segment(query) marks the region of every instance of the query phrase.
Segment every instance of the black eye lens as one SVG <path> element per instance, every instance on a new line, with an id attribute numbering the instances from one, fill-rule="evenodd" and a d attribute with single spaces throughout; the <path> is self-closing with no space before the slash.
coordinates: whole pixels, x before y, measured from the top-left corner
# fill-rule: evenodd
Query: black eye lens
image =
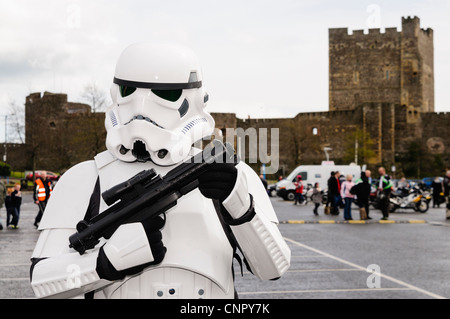
<path id="1" fill-rule="evenodd" d="M 182 89 L 170 90 L 160 90 L 152 89 L 152 92 L 156 95 L 161 98 L 169 101 L 174 102 L 178 100 L 182 94 Z"/>
<path id="2" fill-rule="evenodd" d="M 137 90 L 136 89 L 135 87 L 123 86 L 118 87 L 120 88 L 120 93 L 122 97 L 125 97 L 130 95 Z"/>

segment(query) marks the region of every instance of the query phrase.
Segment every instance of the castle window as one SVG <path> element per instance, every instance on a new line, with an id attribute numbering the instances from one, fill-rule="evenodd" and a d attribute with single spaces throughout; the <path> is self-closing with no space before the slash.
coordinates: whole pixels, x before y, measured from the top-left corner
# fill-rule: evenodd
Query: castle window
<path id="1" fill-rule="evenodd" d="M 55 121 L 54 123 L 53 121 L 49 123 L 49 126 L 52 128 L 56 128 L 56 126 Z"/>
<path id="2" fill-rule="evenodd" d="M 318 136 L 318 128 L 317 127 L 313 127 L 312 130 L 312 134 L 316 136 L 317 134 Z"/>
<path id="3" fill-rule="evenodd" d="M 388 69 L 386 72 L 386 80 L 389 80 L 389 75 L 390 77 L 389 71 Z"/>

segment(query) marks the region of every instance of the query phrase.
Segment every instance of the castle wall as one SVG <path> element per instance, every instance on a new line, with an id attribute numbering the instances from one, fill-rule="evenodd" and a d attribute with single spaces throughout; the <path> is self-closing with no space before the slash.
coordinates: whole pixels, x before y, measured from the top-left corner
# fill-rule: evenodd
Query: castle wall
<path id="1" fill-rule="evenodd" d="M 266 128 L 269 130 L 275 128 L 279 129 L 279 160 L 281 169 L 288 172 L 301 164 L 319 164 L 326 159 L 324 151 L 324 147 L 330 147 L 334 149 L 330 152 L 330 159 L 338 163 L 344 163 L 343 160 L 349 141 L 349 136 L 354 133 L 356 129 L 362 127 L 362 112 L 360 108 L 356 110 L 344 110 L 329 112 L 315 112 L 299 113 L 295 118 L 267 119 L 254 119 L 238 120 L 237 125 L 245 129 L 254 128 L 257 130 L 261 128 Z M 269 141 L 273 142 L 270 136 Z"/>
<path id="2" fill-rule="evenodd" d="M 368 34 L 364 34 L 362 30 L 355 30 L 352 34 L 348 35 L 348 29 L 329 29 L 329 76 L 330 110 L 349 109 L 354 109 L 362 103 L 371 102 L 399 103 L 401 83 L 400 78 L 400 34 L 393 29 L 386 29 L 386 33 L 380 33 L 380 29 L 370 29 Z"/>
<path id="3" fill-rule="evenodd" d="M 422 134 L 421 139 L 424 144 L 430 153 L 435 155 L 440 154 L 444 163 L 447 163 L 449 169 L 450 167 L 450 141 L 449 137 L 450 127 L 450 113 L 421 113 L 422 121 Z"/>
<path id="4" fill-rule="evenodd" d="M 23 160 L 14 162 L 13 166 L 17 169 L 44 169 L 58 171 L 66 169 L 82 161 L 90 159 L 101 150 L 105 149 L 104 145 L 106 134 L 104 126 L 104 113 L 91 113 L 90 106 L 85 104 L 67 102 L 67 94 L 55 94 L 45 91 L 44 94 L 34 93 L 27 96 L 25 106 L 25 131 L 26 155 Z"/>
<path id="5" fill-rule="evenodd" d="M 422 57 L 421 62 L 421 70 L 422 74 L 421 78 L 422 82 L 422 94 L 423 98 L 422 111 L 425 112 L 434 112 L 435 110 L 434 97 L 435 99 L 434 90 L 434 38 L 432 29 L 428 29 L 424 30 L 422 28 L 419 32 L 418 42 L 418 46 L 419 56 Z"/>
<path id="6" fill-rule="evenodd" d="M 331 147 L 330 159 L 342 164 L 348 164 L 343 158 L 353 151 L 352 135 L 358 129 L 363 131 L 374 142 L 370 147 L 375 155 L 363 162 L 370 165 L 384 164 L 388 167 L 393 164 L 397 155 L 407 152 L 409 143 L 420 140 L 432 154 L 441 154 L 444 163 L 450 164 L 450 141 L 447 137 L 450 130 L 450 113 L 417 113 L 415 123 L 407 122 L 408 111 L 406 107 L 396 104 L 371 102 L 362 104 L 354 110 L 342 110 L 326 112 L 315 112 L 299 113 L 295 118 L 255 119 L 238 119 L 234 113 L 212 113 L 217 128 L 225 133 L 227 128 L 241 128 L 245 130 L 252 128 L 257 132 L 261 129 L 267 129 L 268 135 L 267 141 L 269 152 L 275 141 L 270 134 L 271 129 L 278 129 L 279 139 L 277 146 L 279 153 L 279 174 L 286 174 L 300 164 L 319 164 L 326 159 L 323 147 Z M 33 156 L 35 168 L 60 171 L 83 161 L 92 159 L 94 155 L 105 149 L 104 113 L 68 113 L 64 106 L 68 106 L 66 100 L 53 97 L 52 101 L 66 111 L 40 122 L 39 129 L 41 136 L 48 136 L 45 143 L 41 140 L 29 141 L 25 145 L 8 144 L 8 161 L 15 170 L 33 170 Z M 33 112 L 40 112 L 44 107 L 39 94 L 27 97 L 29 111 L 28 116 L 30 121 L 34 117 Z M 257 150 L 257 143 L 247 144 L 247 148 Z M 253 168 L 258 171 L 260 163 L 252 163 Z M 29 97 L 34 97 L 34 102 L 30 101 Z M 80 106 L 73 104 L 72 109 Z M 33 127 L 26 127 L 28 131 Z M 33 102 L 37 103 L 34 109 Z M 49 109 L 55 107 L 48 105 Z"/>

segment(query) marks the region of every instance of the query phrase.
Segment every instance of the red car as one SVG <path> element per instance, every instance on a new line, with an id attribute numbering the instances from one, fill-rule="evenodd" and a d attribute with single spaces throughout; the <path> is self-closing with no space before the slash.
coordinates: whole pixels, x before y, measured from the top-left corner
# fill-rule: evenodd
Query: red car
<path id="1" fill-rule="evenodd" d="M 61 177 L 50 171 L 46 171 L 47 173 L 47 178 L 52 181 L 56 181 Z M 33 174 L 31 171 L 26 177 L 27 180 L 32 181 L 33 181 Z M 41 172 L 43 172 L 43 170 L 37 170 L 36 172 L 35 170 L 36 176 L 36 178 L 39 178 L 41 176 Z"/>

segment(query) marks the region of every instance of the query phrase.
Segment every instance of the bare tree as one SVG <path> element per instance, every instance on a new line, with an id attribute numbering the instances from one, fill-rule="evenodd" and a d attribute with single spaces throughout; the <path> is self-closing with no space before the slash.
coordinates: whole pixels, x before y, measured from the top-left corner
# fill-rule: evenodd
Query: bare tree
<path id="1" fill-rule="evenodd" d="M 89 104 L 90 104 L 93 113 L 99 112 L 103 112 L 105 109 L 105 103 L 106 99 L 105 94 L 98 86 L 94 80 L 86 85 L 85 86 L 82 95 L 83 100 Z"/>
<path id="2" fill-rule="evenodd" d="M 24 105 L 11 100 L 9 104 L 8 125 L 9 131 L 8 130 L 9 140 L 15 142 L 17 141 L 23 144 L 24 143 L 25 125 L 25 109 Z"/>
<path id="3" fill-rule="evenodd" d="M 92 112 L 89 116 L 90 120 L 86 122 L 87 124 L 85 134 L 87 134 L 92 142 L 88 144 L 92 147 L 93 156 L 94 155 L 104 150 L 105 138 L 104 117 L 97 113 L 105 111 L 107 102 L 105 92 L 99 88 L 96 82 L 93 81 L 85 85 L 82 95 L 83 100 L 91 106 Z"/>

